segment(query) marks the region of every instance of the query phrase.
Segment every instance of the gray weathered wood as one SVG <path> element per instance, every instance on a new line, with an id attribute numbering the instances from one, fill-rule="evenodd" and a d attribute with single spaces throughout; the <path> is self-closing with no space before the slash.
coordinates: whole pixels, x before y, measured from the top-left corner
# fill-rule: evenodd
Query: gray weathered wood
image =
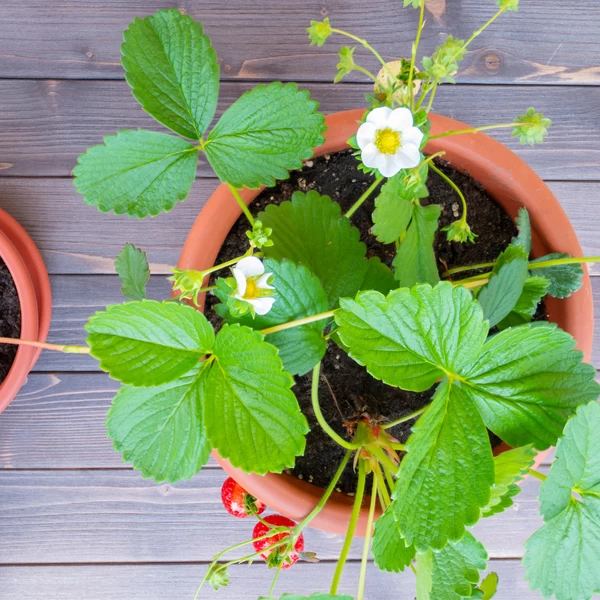
<path id="1" fill-rule="evenodd" d="M 205 565 L 166 564 L 160 565 L 112 565 L 32 567 L 0 567 L 0 583 L 6 600 L 38 600 L 43 597 L 56 600 L 124 600 L 191 600 L 206 569 Z M 210 589 L 203 590 L 201 599 L 234 600 L 254 600 L 259 595 L 268 593 L 273 573 L 258 562 L 250 566 L 235 566 L 230 569 L 231 585 L 216 592 Z M 282 573 L 276 589 L 276 597 L 285 592 L 310 594 L 316 591 L 329 591 L 334 568 L 331 563 L 323 562 L 316 564 L 298 563 L 294 568 Z M 379 573 L 371 563 L 367 572 L 365 596 L 368 600 L 415 600 L 415 579 L 410 571 L 398 574 Z M 499 588 L 494 600 L 541 600 L 539 592 L 530 591 L 524 577 L 525 571 L 518 560 L 491 559 L 486 570 L 499 573 Z M 347 563 L 338 592 L 352 595 L 356 594 L 360 567 L 358 561 Z"/>
<path id="2" fill-rule="evenodd" d="M 220 489 L 226 475 L 220 470 L 208 469 L 188 481 L 171 485 L 143 479 L 139 473 L 127 470 L 0 471 L 0 496 L 3 500 L 0 515 L 0 564 L 127 562 L 183 562 L 208 560 L 219 550 L 249 538 L 252 526 L 231 517 L 221 506 Z M 514 506 L 500 515 L 478 522 L 473 532 L 486 546 L 491 557 L 512 558 L 523 556 L 523 543 L 541 524 L 536 499 L 539 481 L 529 477 L 522 485 L 523 490 Z M 323 559 L 336 559 L 344 538 L 311 529 L 306 536 L 306 550 L 316 550 Z M 360 557 L 361 543 L 356 541 L 353 546 L 352 557 Z"/>
<path id="3" fill-rule="evenodd" d="M 145 114 L 131 95 L 127 83 L 120 81 L 0 80 L 0 97 L 2 101 L 3 128 L 0 140 L 0 176 L 68 176 L 76 163 L 77 155 L 91 145 L 101 143 L 103 136 L 124 129 L 143 127 L 165 131 L 152 118 Z M 600 104 L 600 87 L 518 86 L 501 86 L 493 90 L 493 103 L 490 99 L 490 87 L 484 85 L 450 86 L 443 86 L 436 98 L 436 111 L 467 122 L 473 126 L 510 121 L 533 105 L 554 120 L 554 125 L 548 140 L 542 145 L 534 148 L 520 145 L 507 130 L 493 134 L 512 148 L 546 179 L 567 180 L 597 180 L 600 160 L 600 119 L 594 118 Z M 370 88 L 360 84 L 306 84 L 325 113 L 364 106 L 364 93 Z M 221 87 L 220 111 L 226 107 L 252 85 L 246 82 L 224 82 Z M 212 173 L 204 163 L 198 170 L 203 177 Z"/>
<path id="4" fill-rule="evenodd" d="M 122 78 L 123 73 L 119 63 L 122 32 L 135 16 L 144 16 L 164 7 L 179 7 L 203 23 L 218 53 L 224 78 L 278 79 L 331 81 L 335 72 L 337 47 L 352 41 L 336 38 L 322 48 L 310 47 L 305 30 L 311 20 L 329 16 L 334 26 L 367 38 L 386 57 L 409 56 L 417 19 L 417 10 L 400 8 L 395 0 L 332 0 L 322 4 L 300 3 L 290 0 L 274 3 L 267 0 L 227 2 L 151 0 L 141 4 L 132 0 L 116 2 L 62 2 L 58 0 L 4 0 L 0 27 L 0 72 L 5 77 L 72 78 Z M 521 6 L 518 13 L 505 15 L 472 44 L 471 51 L 464 62 L 460 79 L 467 82 L 596 83 L 600 82 L 600 51 L 597 44 L 597 33 L 600 26 L 600 9 L 596 0 L 580 0 L 575 11 L 569 4 L 555 0 L 530 0 Z M 429 53 L 449 33 L 466 39 L 495 12 L 494 3 L 477 0 L 428 0 L 425 27 L 422 40 L 422 53 Z M 360 48 L 357 53 L 365 57 L 365 65 L 375 69 L 374 61 Z"/>

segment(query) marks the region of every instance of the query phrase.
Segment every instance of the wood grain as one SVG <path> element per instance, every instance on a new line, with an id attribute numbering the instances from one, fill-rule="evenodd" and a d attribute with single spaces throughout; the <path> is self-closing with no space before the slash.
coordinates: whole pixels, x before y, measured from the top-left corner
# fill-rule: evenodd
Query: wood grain
<path id="1" fill-rule="evenodd" d="M 121 81 L 0 80 L 2 131 L 0 138 L 0 176 L 69 176 L 76 163 L 77 156 L 91 145 L 101 143 L 104 136 L 122 129 L 148 128 L 163 131 L 165 130 L 142 110 L 132 96 L 126 83 Z M 520 86 L 499 86 L 492 91 L 494 101 L 490 101 L 490 87 L 485 85 L 442 86 L 436 97 L 436 111 L 475 126 L 510 121 L 533 105 L 555 121 L 546 143 L 534 148 L 523 146 L 505 130 L 493 134 L 521 156 L 545 179 L 566 180 L 598 180 L 600 162 L 600 87 Z M 361 84 L 310 84 L 305 86 L 320 103 L 323 112 L 332 112 L 364 106 L 364 93 L 370 88 Z M 224 82 L 221 87 L 219 113 L 253 85 L 246 82 Z M 211 176 L 210 168 L 204 162 L 199 169 L 200 176 Z"/>
<path id="2" fill-rule="evenodd" d="M 32 567 L 0 567 L 0 584 L 7 600 L 38 600 L 43 597 L 55 600 L 152 600 L 191 600 L 206 569 L 205 565 L 170 564 L 166 565 L 114 565 Z M 266 570 L 263 564 L 230 568 L 231 585 L 217 591 L 203 589 L 202 600 L 253 600 L 258 595 L 267 593 L 274 573 Z M 334 566 L 328 562 L 314 564 L 298 563 L 294 568 L 282 573 L 276 589 L 276 597 L 285 592 L 308 594 L 317 591 L 328 591 L 331 582 Z M 415 600 L 415 579 L 410 571 L 398 574 L 379 573 L 371 563 L 367 572 L 365 596 L 368 600 Z M 524 570 L 518 560 L 493 559 L 488 562 L 488 570 L 499 573 L 499 588 L 494 600 L 540 600 L 540 594 L 529 590 L 524 577 Z M 358 562 L 350 562 L 346 566 L 339 589 L 339 593 L 356 594 L 360 568 Z"/>
<path id="3" fill-rule="evenodd" d="M 329 16 L 334 26 L 367 38 L 386 57 L 409 56 L 417 21 L 417 11 L 400 8 L 395 0 L 329 0 L 319 3 L 259 0 L 249 3 L 240 1 L 223 3 L 213 0 L 148 0 L 143 3 L 133 0 L 115 2 L 79 1 L 66 3 L 60 0 L 4 0 L 0 31 L 0 72 L 3 77 L 68 78 L 123 78 L 123 72 L 119 63 L 122 32 L 135 17 L 151 14 L 159 8 L 179 7 L 204 24 L 220 59 L 222 78 L 237 78 L 330 81 L 334 78 L 338 45 L 350 42 L 338 37 L 321 48 L 309 45 L 305 30 L 311 20 Z M 555 0 L 530 0 L 521 6 L 518 13 L 505 15 L 472 44 L 459 76 L 460 81 L 501 84 L 509 82 L 597 84 L 600 80 L 600 49 L 597 43 L 597 33 L 600 26 L 600 8 L 595 0 L 579 0 L 575 11 L 569 4 Z M 495 12 L 494 3 L 477 0 L 428 0 L 421 52 L 429 55 L 448 33 L 466 39 Z M 362 48 L 357 52 L 366 67 L 376 69 L 376 64 Z"/>
<path id="4" fill-rule="evenodd" d="M 248 539 L 252 525 L 232 518 L 223 508 L 220 499 L 220 488 L 226 476 L 222 470 L 208 469 L 190 480 L 172 485 L 145 480 L 137 472 L 126 470 L 0 471 L 0 496 L 3 502 L 0 517 L 0 564 L 19 564 L 153 562 L 184 562 L 209 560 L 218 550 Z M 524 541 L 541 525 L 536 498 L 540 481 L 529 477 L 522 485 L 522 491 L 513 507 L 496 517 L 480 521 L 472 530 L 496 559 L 522 557 Z M 310 529 L 306 536 L 306 550 L 317 550 L 322 559 L 336 559 L 341 549 L 344 537 Z M 362 543 L 353 543 L 352 558 L 360 557 Z M 243 556 L 238 549 L 232 555 Z"/>

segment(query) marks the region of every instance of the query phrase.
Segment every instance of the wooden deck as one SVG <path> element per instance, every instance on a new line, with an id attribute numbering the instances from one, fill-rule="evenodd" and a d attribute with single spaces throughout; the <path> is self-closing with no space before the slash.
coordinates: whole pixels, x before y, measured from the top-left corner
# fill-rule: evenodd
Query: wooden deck
<path id="1" fill-rule="evenodd" d="M 84 338 L 82 326 L 91 313 L 121 299 L 112 260 L 127 240 L 146 248 L 154 274 L 149 287 L 152 298 L 164 298 L 169 288 L 162 275 L 175 263 L 191 224 L 217 183 L 205 164 L 187 201 L 168 215 L 140 222 L 100 213 L 83 202 L 73 188 L 70 175 L 78 154 L 120 128 L 160 128 L 131 97 L 118 60 L 122 31 L 133 18 L 175 5 L 205 24 L 222 63 L 221 110 L 255 82 L 277 79 L 303 81 L 326 113 L 361 106 L 369 84 L 357 77 L 336 86 L 331 84 L 337 60 L 334 44 L 309 48 L 304 30 L 310 20 L 329 16 L 335 25 L 368 38 L 387 57 L 409 54 L 417 12 L 401 8 L 401 0 L 324 0 L 320 2 L 245 0 L 2 0 L 0 11 L 0 204 L 26 227 L 42 251 L 52 279 L 54 307 L 50 341 L 80 343 Z M 123 464 L 106 437 L 104 419 L 117 384 L 102 374 L 88 356 L 68 357 L 44 353 L 18 397 L 0 417 L 0 600 L 190 600 L 214 552 L 250 535 L 249 525 L 226 516 L 218 500 L 223 474 L 214 462 L 200 475 L 176 486 L 153 484 Z M 595 0 L 523 0 L 520 12 L 505 15 L 472 45 L 456 85 L 442 88 L 437 96 L 436 111 L 475 125 L 508 121 L 532 104 L 555 121 L 547 142 L 537 148 L 522 147 L 507 133 L 496 134 L 538 171 L 561 201 L 577 231 L 586 254 L 600 254 L 600 4 Z M 542 597 L 529 591 L 520 562 L 524 541 L 539 525 L 536 500 L 538 481 L 527 480 L 513 510 L 479 524 L 475 532 L 491 553 L 490 568 L 500 572 L 500 600 L 525 600 Z M 494 0 L 428 0 L 422 50 L 429 51 L 448 33 L 465 38 L 494 12 Z M 281 577 L 277 591 L 311 592 L 327 590 L 342 538 L 310 530 L 306 548 L 320 553 L 321 564 L 299 564 Z M 233 585 L 216 593 L 208 590 L 202 598 L 251 599 L 267 593 L 272 573 L 259 563 L 233 569 Z M 415 597 L 412 575 L 377 575 L 372 564 L 366 598 L 407 600 Z M 360 547 L 356 543 L 340 591 L 354 594 L 358 577 Z M 597 315 L 594 365 L 600 366 L 600 323 Z M 600 269 L 592 280 L 600 316 Z"/>

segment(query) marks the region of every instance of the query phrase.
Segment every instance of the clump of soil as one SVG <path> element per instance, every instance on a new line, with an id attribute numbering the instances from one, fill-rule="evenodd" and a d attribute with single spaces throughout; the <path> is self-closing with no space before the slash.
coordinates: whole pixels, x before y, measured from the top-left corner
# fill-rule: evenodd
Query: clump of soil
<path id="1" fill-rule="evenodd" d="M 0 260 L 0 337 L 19 338 L 21 329 L 21 319 L 20 302 L 14 282 L 10 273 L 4 262 Z M 4 381 L 13 363 L 18 347 L 13 345 L 2 344 L 0 347 L 0 384 Z"/>
<path id="2" fill-rule="evenodd" d="M 364 414 L 383 421 L 393 421 L 430 403 L 434 388 L 422 393 L 407 392 L 389 386 L 373 378 L 334 343 L 330 343 L 322 364 L 319 395 L 323 416 L 336 432 L 347 438 L 347 425 Z M 494 261 L 517 233 L 515 223 L 486 192 L 482 186 L 467 174 L 458 171 L 444 161 L 435 158 L 435 165 L 455 182 L 465 196 L 468 208 L 468 221 L 473 232 L 478 235 L 475 244 L 462 244 L 447 242 L 445 233 L 438 231 L 435 242 L 435 250 L 440 274 L 449 268 Z M 314 190 L 337 201 L 345 213 L 373 181 L 373 177 L 356 169 L 357 162 L 349 150 L 307 161 L 303 169 L 292 173 L 289 179 L 261 193 L 249 208 L 255 216 L 269 204 L 277 204 L 290 199 L 294 192 Z M 297 378 L 293 390 L 310 426 L 305 454 L 297 459 L 293 474 L 318 486 L 327 487 L 344 455 L 344 450 L 329 438 L 317 423 L 311 404 L 311 373 Z M 440 229 L 459 218 L 462 210 L 460 200 L 452 188 L 432 170 L 428 180 L 429 195 L 421 204 L 441 204 Z M 359 229 L 361 240 L 367 245 L 367 257 L 377 256 L 390 267 L 395 255 L 394 245 L 381 245 L 370 233 L 375 193 L 352 215 L 352 224 Z M 233 226 L 217 258 L 217 264 L 234 258 L 246 250 L 248 223 L 243 215 Z M 338 490 L 348 493 L 356 490 L 356 476 L 349 464 L 338 485 Z M 387 430 L 400 441 L 405 442 L 415 421 L 408 421 Z M 209 319 L 218 327 L 219 319 L 211 309 L 219 301 L 213 296 L 207 296 L 206 306 Z M 492 444 L 496 445 L 500 440 L 491 434 Z M 542 309 L 537 317 L 541 319 L 545 313 Z"/>

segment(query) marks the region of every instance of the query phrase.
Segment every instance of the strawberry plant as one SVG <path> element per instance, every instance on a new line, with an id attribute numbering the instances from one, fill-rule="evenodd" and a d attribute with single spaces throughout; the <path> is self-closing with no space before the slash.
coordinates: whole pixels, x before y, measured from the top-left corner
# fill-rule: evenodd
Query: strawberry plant
<path id="1" fill-rule="evenodd" d="M 510 507 L 527 473 L 542 480 L 540 500 L 545 525 L 528 540 L 524 562 L 531 586 L 559 600 L 586 600 L 599 591 L 600 482 L 600 387 L 570 335 L 550 323 L 533 321 L 543 297 L 566 298 L 582 286 L 583 262 L 599 262 L 600 257 L 532 256 L 532 235 L 528 212 L 522 208 L 516 220 L 519 235 L 491 262 L 439 269 L 433 247 L 441 206 L 421 203 L 428 195 L 428 173 L 434 170 L 461 199 L 462 215 L 444 230 L 449 241 L 458 244 L 476 243 L 463 192 L 434 162 L 444 151 L 426 157 L 422 152 L 429 139 L 510 126 L 524 144 L 542 141 L 551 122 L 531 108 L 510 123 L 431 134 L 429 115 L 439 84 L 452 82 L 470 43 L 484 30 L 485 25 L 465 41 L 448 36 L 431 56 L 416 64 L 424 13 L 424 0 L 404 0 L 419 10 L 419 23 L 411 57 L 387 64 L 368 42 L 325 21 L 313 21 L 308 29 L 311 42 L 321 47 L 333 34 L 347 37 L 371 52 L 382 70 L 376 75 L 356 62 L 355 47 L 341 47 L 336 82 L 355 69 L 372 79 L 375 87 L 353 140 L 357 169 L 373 175 L 373 182 L 344 215 L 338 202 L 315 191 L 295 192 L 290 201 L 267 206 L 256 218 L 241 199 L 239 189 L 273 185 L 303 163 L 323 141 L 324 119 L 309 94 L 290 82 L 256 86 L 227 108 L 211 129 L 218 100 L 219 70 L 215 52 L 201 25 L 173 8 L 136 21 L 125 31 L 122 63 L 134 96 L 151 116 L 178 136 L 141 130 L 117 132 L 81 156 L 74 171 L 76 188 L 98 209 L 141 218 L 169 210 L 189 194 L 202 153 L 248 218 L 247 245 L 238 256 L 202 271 L 174 269 L 171 278 L 177 297 L 161 302 L 145 298 L 150 269 L 144 252 L 128 243 L 115 262 L 127 301 L 90 316 L 85 347 L 1 338 L 0 342 L 31 345 L 62 352 L 91 354 L 108 374 L 122 384 L 108 413 L 107 428 L 116 450 L 145 477 L 173 483 L 197 475 L 213 450 L 247 473 L 282 473 L 304 453 L 309 426 L 293 392 L 294 377 L 312 373 L 312 410 L 321 429 L 346 452 L 319 503 L 298 523 L 280 515 L 261 516 L 267 507 L 230 478 L 222 489 L 223 504 L 230 515 L 258 520 L 251 538 L 232 549 L 253 545 L 254 553 L 225 562 L 225 551 L 218 553 L 202 580 L 217 588 L 229 584 L 229 566 L 262 558 L 278 574 L 301 560 L 316 561 L 316 554 L 304 551 L 304 530 L 327 504 L 348 465 L 356 472 L 356 491 L 345 538 L 329 592 L 309 596 L 314 600 L 351 598 L 337 593 L 354 535 L 366 533 L 357 597 L 364 599 L 366 567 L 370 552 L 381 571 L 400 572 L 410 567 L 417 577 L 417 599 L 492 598 L 499 580 L 495 573 L 484 576 L 488 553 L 468 528 Z M 319 393 L 322 359 L 331 344 L 390 387 L 416 392 L 432 391 L 430 403 L 393 421 L 362 413 L 340 436 L 323 417 Z M 396 250 L 391 266 L 368 254 L 351 217 L 375 193 L 372 236 Z M 557 444 L 557 459 L 547 475 L 532 468 L 536 452 Z M 219 299 L 212 321 L 194 307 L 207 292 Z M 411 437 L 403 444 L 390 433 L 392 426 L 413 422 Z M 513 448 L 494 457 L 488 429 Z M 488 24 L 507 11 L 517 11 L 518 0 L 502 0 Z M 362 507 L 369 513 L 365 529 L 357 530 Z M 285 594 L 281 600 L 302 600 L 302 596 Z"/>

